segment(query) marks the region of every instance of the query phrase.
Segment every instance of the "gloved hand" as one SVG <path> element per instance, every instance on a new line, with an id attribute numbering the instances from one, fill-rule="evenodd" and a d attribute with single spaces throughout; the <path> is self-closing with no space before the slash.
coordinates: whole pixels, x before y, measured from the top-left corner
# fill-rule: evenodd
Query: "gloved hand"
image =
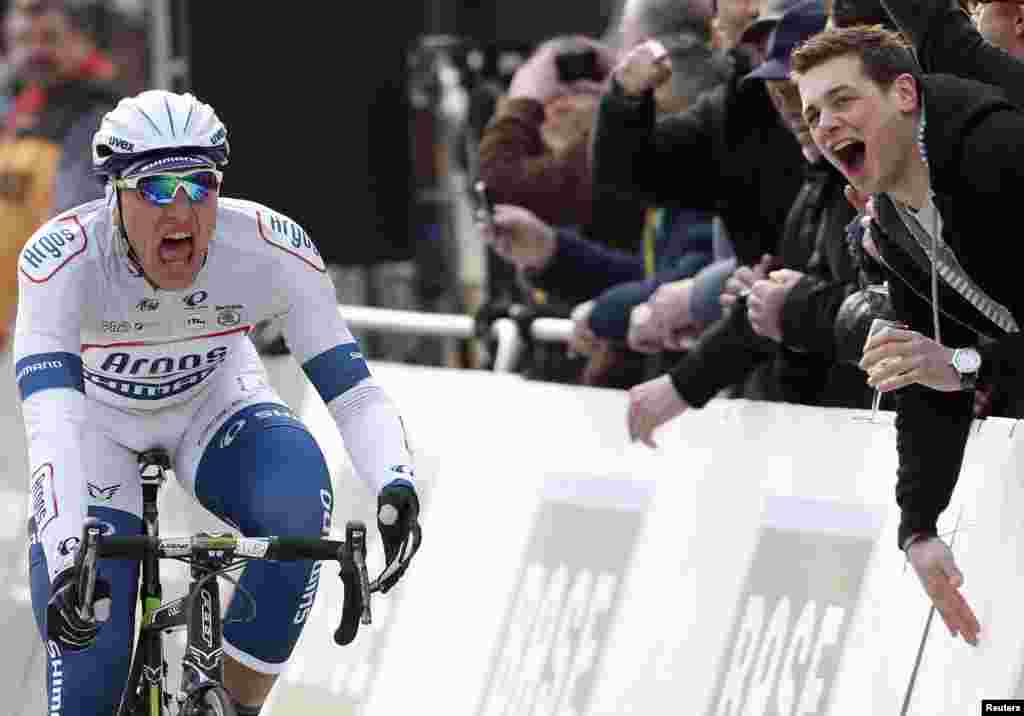
<path id="1" fill-rule="evenodd" d="M 93 598 L 93 606 L 94 618 L 90 620 L 84 619 L 77 609 L 78 571 L 74 568 L 69 568 L 57 575 L 53 582 L 47 612 L 47 636 L 58 643 L 62 649 L 69 651 L 79 651 L 89 648 L 94 644 L 100 627 L 110 618 L 111 592 L 109 581 L 97 575 Z"/>
<path id="2" fill-rule="evenodd" d="M 397 480 L 383 487 L 378 497 L 378 526 L 381 536 L 387 564 L 389 568 L 395 560 L 404 560 L 405 563 L 381 582 L 381 592 L 386 593 L 395 585 L 404 573 L 412 556 L 419 547 L 419 542 L 411 546 L 414 551 L 406 556 L 405 551 L 410 548 L 410 536 L 414 528 L 418 529 L 419 502 L 414 486 L 403 480 Z"/>

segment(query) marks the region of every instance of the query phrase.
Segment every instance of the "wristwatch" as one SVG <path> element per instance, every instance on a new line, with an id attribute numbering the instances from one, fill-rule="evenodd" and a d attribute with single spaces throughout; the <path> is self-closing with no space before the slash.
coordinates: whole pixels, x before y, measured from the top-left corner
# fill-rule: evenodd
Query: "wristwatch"
<path id="1" fill-rule="evenodd" d="M 970 347 L 956 348 L 951 357 L 951 364 L 959 375 L 961 390 L 972 390 L 976 387 L 978 373 L 981 365 L 982 360 L 979 352 L 975 349 Z"/>

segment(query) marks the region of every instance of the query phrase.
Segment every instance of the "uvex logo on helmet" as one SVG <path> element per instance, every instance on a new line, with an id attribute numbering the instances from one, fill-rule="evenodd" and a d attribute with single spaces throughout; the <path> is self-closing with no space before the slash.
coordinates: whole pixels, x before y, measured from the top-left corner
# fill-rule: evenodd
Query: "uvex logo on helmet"
<path id="1" fill-rule="evenodd" d="M 134 147 L 133 143 L 119 137 L 114 136 L 110 136 L 107 143 L 112 147 L 125 151 L 130 152 L 134 151 Z"/>

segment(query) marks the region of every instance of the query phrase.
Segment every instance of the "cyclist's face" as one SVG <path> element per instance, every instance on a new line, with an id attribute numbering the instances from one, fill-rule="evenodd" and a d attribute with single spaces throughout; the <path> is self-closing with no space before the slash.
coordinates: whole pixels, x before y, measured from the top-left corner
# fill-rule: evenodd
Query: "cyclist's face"
<path id="1" fill-rule="evenodd" d="M 213 189 L 203 201 L 191 201 L 183 189 L 179 189 L 170 205 L 158 206 L 148 201 L 137 190 L 120 190 L 123 219 L 129 242 L 140 262 L 145 275 L 161 289 L 180 290 L 192 285 L 202 266 L 215 229 L 218 191 Z"/>

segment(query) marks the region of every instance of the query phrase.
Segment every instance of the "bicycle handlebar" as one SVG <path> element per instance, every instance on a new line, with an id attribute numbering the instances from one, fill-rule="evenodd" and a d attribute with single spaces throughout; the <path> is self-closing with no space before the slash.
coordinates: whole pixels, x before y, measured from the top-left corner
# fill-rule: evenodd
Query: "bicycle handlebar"
<path id="1" fill-rule="evenodd" d="M 333 560 L 344 561 L 351 558 L 345 541 L 316 538 L 284 537 L 246 538 L 229 535 L 212 536 L 195 535 L 185 538 L 172 538 L 141 536 L 119 536 L 103 537 L 98 544 L 98 556 L 107 559 L 140 559 L 147 554 L 155 552 L 159 558 L 169 558 L 189 556 L 198 551 L 231 550 L 239 557 L 277 561 L 320 560 Z"/>
<path id="2" fill-rule="evenodd" d="M 379 590 L 376 579 L 371 585 L 366 571 L 366 528 L 362 522 L 350 521 L 346 526 L 346 541 L 319 538 L 281 537 L 246 538 L 230 534 L 216 535 L 197 534 L 186 537 L 120 536 L 103 536 L 94 524 L 88 522 L 83 529 L 82 545 L 79 551 L 79 573 L 78 608 L 83 617 L 92 613 L 92 587 L 95 583 L 97 558 L 142 560 L 146 555 L 155 554 L 160 558 L 192 557 L 201 552 L 225 551 L 238 558 L 279 561 L 330 560 L 339 562 L 344 591 L 341 621 L 334 634 L 335 643 L 343 646 L 353 642 L 360 623 L 371 624 L 370 594 Z"/>

